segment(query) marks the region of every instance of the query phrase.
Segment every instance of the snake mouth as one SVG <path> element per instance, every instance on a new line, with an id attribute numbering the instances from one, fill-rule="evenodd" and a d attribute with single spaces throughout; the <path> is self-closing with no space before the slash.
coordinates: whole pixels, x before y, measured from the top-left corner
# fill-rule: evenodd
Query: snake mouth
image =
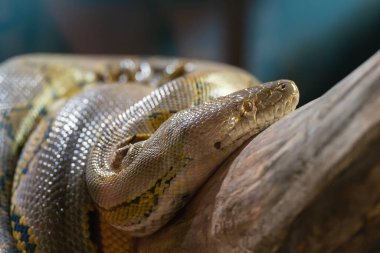
<path id="1" fill-rule="evenodd" d="M 299 97 L 298 93 L 295 93 L 288 99 L 283 102 L 284 103 L 277 104 L 272 108 L 274 109 L 270 111 L 272 115 L 271 115 L 273 118 L 278 120 L 279 119 L 285 116 L 296 109 L 296 107 L 299 101 Z"/>

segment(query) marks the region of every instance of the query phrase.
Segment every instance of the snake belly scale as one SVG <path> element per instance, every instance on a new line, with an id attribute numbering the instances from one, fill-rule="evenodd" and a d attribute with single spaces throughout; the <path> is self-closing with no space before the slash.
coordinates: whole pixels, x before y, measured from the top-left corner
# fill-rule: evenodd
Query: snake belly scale
<path id="1" fill-rule="evenodd" d="M 295 109 L 299 96 L 297 88 L 292 81 L 283 80 L 262 84 L 246 72 L 231 66 L 191 60 L 179 60 L 155 57 L 147 58 L 127 57 L 119 58 L 99 57 L 95 58 L 53 55 L 32 55 L 12 59 L 0 65 L 0 252 L 135 252 L 134 238 L 149 235 L 161 228 L 183 207 L 221 162 L 225 159 L 245 141 Z"/>

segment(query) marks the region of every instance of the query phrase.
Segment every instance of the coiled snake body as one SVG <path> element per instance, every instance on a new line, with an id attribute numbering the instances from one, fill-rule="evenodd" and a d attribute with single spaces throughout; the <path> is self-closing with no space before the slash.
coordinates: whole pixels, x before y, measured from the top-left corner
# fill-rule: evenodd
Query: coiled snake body
<path id="1" fill-rule="evenodd" d="M 133 237 L 149 235 L 165 225 L 178 209 L 183 206 L 222 161 L 245 141 L 294 109 L 298 101 L 298 91 L 293 82 L 285 80 L 259 85 L 255 78 L 244 71 L 230 66 L 197 61 L 156 58 L 103 58 L 52 56 L 25 56 L 9 60 L 0 66 L 0 252 L 133 252 Z"/>

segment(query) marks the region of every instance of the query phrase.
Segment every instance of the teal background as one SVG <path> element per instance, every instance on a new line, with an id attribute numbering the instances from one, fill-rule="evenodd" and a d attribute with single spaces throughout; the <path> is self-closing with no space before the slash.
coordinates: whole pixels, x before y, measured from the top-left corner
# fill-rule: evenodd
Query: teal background
<path id="1" fill-rule="evenodd" d="M 174 1 L 64 0 L 0 0 L 0 61 L 16 55 L 37 52 L 102 54 L 155 54 L 199 58 L 227 62 L 247 69 L 263 81 L 285 78 L 295 80 L 299 86 L 302 94 L 301 103 L 307 102 L 319 96 L 354 69 L 379 49 L 380 43 L 380 0 L 322 0 L 318 1 L 304 0 L 208 1 Z"/>

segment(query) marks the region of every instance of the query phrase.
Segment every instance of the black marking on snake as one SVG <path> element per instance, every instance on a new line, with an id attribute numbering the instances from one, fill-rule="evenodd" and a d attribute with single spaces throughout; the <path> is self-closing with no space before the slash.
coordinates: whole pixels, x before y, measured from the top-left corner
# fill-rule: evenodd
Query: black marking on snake
<path id="1" fill-rule="evenodd" d="M 203 100 L 200 98 L 201 94 L 203 98 L 204 88 L 204 87 L 208 84 L 204 82 L 200 80 L 201 81 L 197 81 L 195 85 L 196 86 L 197 94 L 197 99 L 194 104 L 197 105 L 203 104 L 202 103 Z"/>
<path id="2" fill-rule="evenodd" d="M 133 143 L 134 141 L 137 137 L 136 133 L 135 135 L 133 135 L 130 141 L 130 143 Z"/>
<path id="3" fill-rule="evenodd" d="M 97 247 L 97 249 L 98 253 L 103 253 L 103 248 L 100 230 L 101 232 L 99 215 L 97 211 L 88 211 L 87 216 L 88 216 L 88 220 L 89 228 L 90 239 Z"/>
<path id="4" fill-rule="evenodd" d="M 153 196 L 153 203 L 154 203 L 152 207 L 146 212 L 143 214 L 146 218 L 150 216 L 150 215 L 153 210 L 153 208 L 156 204 L 157 206 L 158 200 L 158 196 L 159 195 L 155 194 L 155 186 L 151 188 L 146 192 L 150 192 Z M 155 185 L 159 185 L 162 181 L 162 179 L 161 179 L 157 180 L 157 181 Z"/>
<path id="5" fill-rule="evenodd" d="M 159 116 L 163 115 L 165 113 L 169 112 L 171 114 L 177 113 L 177 111 L 175 110 L 168 110 L 170 111 L 162 112 L 155 112 L 151 113 L 148 117 L 151 119 L 154 119 L 158 117 Z"/>
<path id="6" fill-rule="evenodd" d="M 7 134 L 7 135 L 13 142 L 15 139 L 15 137 L 13 133 L 13 128 L 12 124 L 0 124 L 0 130 L 4 129 L 4 130 Z"/>
<path id="7" fill-rule="evenodd" d="M 37 245 L 29 242 L 29 232 L 28 234 L 29 227 L 25 225 L 22 225 L 20 222 L 21 217 L 15 213 L 13 211 L 10 218 L 13 223 L 14 221 L 14 231 L 19 232 L 21 236 L 20 237 L 19 242 L 23 242 L 25 244 L 25 248 L 26 252 L 30 252 L 31 253 L 35 252 L 35 249 Z"/>
<path id="8" fill-rule="evenodd" d="M 29 103 L 24 106 L 12 108 L 11 110 L 4 110 L 1 117 L 4 120 L 0 120 L 4 122 L 11 120 L 11 115 L 16 112 L 29 111 L 33 108 L 33 104 L 31 103 Z M 4 129 L 4 130 L 7 134 L 8 137 L 13 141 L 15 141 L 15 136 L 13 126 L 13 124 L 9 123 L 0 123 L 0 130 Z"/>
<path id="9" fill-rule="evenodd" d="M 214 146 L 216 149 L 220 149 L 221 147 L 221 142 L 219 141 L 215 143 L 214 142 Z"/>
<path id="10" fill-rule="evenodd" d="M 165 175 L 161 178 L 159 178 L 153 186 L 135 198 L 129 201 L 126 201 L 122 203 L 112 207 L 109 209 L 105 209 L 101 207 L 98 208 L 105 210 L 106 211 L 114 211 L 118 209 L 119 208 L 127 207 L 133 204 L 139 204 L 139 203 L 144 195 L 144 194 L 149 192 L 149 193 L 153 194 L 154 199 L 153 200 L 154 204 L 152 206 L 148 211 L 144 213 L 144 217 L 150 217 L 148 216 L 152 213 L 154 206 L 158 204 L 159 195 L 155 194 L 155 189 L 160 186 L 162 182 L 164 182 L 164 191 L 176 177 L 175 173 L 173 176 L 163 181 L 163 177 L 164 179 Z M 166 175 L 174 169 L 173 165 L 167 172 Z"/>
<path id="11" fill-rule="evenodd" d="M 39 111 L 38 116 L 42 116 L 40 117 L 46 116 L 48 112 L 46 107 L 44 107 Z"/>
<path id="12" fill-rule="evenodd" d="M 0 177 L 0 191 L 3 191 L 5 187 L 5 177 L 6 176 L 2 175 Z"/>

